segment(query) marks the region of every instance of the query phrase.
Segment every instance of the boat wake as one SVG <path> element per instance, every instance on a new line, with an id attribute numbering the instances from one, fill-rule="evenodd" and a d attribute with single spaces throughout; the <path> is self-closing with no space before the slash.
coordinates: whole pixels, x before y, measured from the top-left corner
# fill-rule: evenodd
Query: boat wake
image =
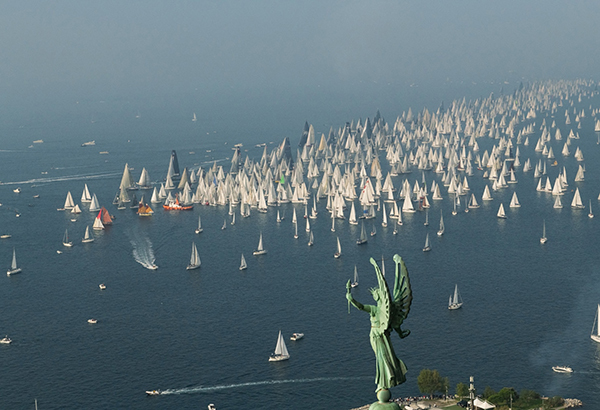
<path id="1" fill-rule="evenodd" d="M 143 237 L 136 239 L 131 239 L 130 242 L 133 247 L 133 256 L 136 262 L 137 262 L 146 268 L 153 270 L 158 267 L 154 264 L 155 260 L 152 243 L 148 237 Z"/>
<path id="2" fill-rule="evenodd" d="M 20 181 L 6 182 L 2 182 L 2 185 L 9 185 L 32 184 L 38 184 L 36 185 L 51 183 L 55 182 L 72 181 L 83 180 L 98 179 L 111 178 L 122 174 L 119 172 L 112 172 L 110 173 L 106 173 L 84 174 L 65 176 L 58 177 L 36 178 L 28 180 Z"/>
<path id="3" fill-rule="evenodd" d="M 258 386 L 283 384 L 296 383 L 308 383 L 326 381 L 351 380 L 365 379 L 372 378 L 369 376 L 361 376 L 359 377 L 330 377 L 310 378 L 298 379 L 276 380 L 269 380 L 253 382 L 240 383 L 214 386 L 199 386 L 176 389 L 167 389 L 159 392 L 162 395 L 173 395 L 188 394 L 212 392 L 224 390 Z"/>

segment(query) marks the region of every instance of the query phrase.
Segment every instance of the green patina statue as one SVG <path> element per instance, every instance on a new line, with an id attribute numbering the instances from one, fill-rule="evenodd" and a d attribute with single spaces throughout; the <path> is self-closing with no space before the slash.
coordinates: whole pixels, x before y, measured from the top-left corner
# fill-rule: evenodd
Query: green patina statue
<path id="1" fill-rule="evenodd" d="M 388 402 L 391 396 L 389 391 L 391 387 L 404 383 L 406 379 L 405 375 L 407 370 L 403 362 L 397 358 L 390 337 L 392 330 L 396 331 L 402 339 L 410 334 L 410 330 L 402 330 L 401 325 L 409 312 L 412 299 L 412 293 L 407 269 L 403 260 L 399 255 L 394 255 L 395 268 L 395 279 L 393 295 L 390 292 L 387 283 L 379 267 L 373 258 L 369 259 L 375 269 L 378 281 L 378 287 L 370 290 L 377 305 L 364 305 L 354 299 L 351 293 L 351 282 L 348 280 L 346 297 L 348 301 L 358 309 L 369 313 L 371 322 L 370 342 L 376 357 L 376 373 L 375 382 L 377 386 L 376 392 L 379 401 L 371 405 L 370 409 L 400 409 L 397 404 Z"/>

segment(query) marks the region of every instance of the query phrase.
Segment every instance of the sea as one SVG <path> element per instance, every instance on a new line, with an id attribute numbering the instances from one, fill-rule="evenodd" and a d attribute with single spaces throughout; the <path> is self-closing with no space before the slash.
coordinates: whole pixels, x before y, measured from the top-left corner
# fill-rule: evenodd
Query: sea
<path id="1" fill-rule="evenodd" d="M 427 100 L 417 90 L 380 100 L 374 97 L 355 100 L 309 95 L 303 102 L 259 100 L 192 104 L 190 99 L 168 105 L 121 101 L 73 101 L 72 105 L 5 116 L 0 125 L 0 234 L 10 234 L 12 238 L 0 239 L 0 261 L 8 269 L 14 248 L 22 274 L 0 278 L 0 336 L 8 335 L 14 342 L 0 346 L 0 408 L 7 409 L 47 409 L 199 409 L 213 402 L 218 409 L 325 408 L 351 409 L 375 401 L 375 359 L 369 343 L 369 315 L 348 306 L 344 288 L 357 267 L 360 284 L 352 292 L 361 303 L 374 303 L 368 289 L 377 285 L 370 257 L 385 268 L 390 285 L 394 274 L 393 255 L 401 255 L 409 271 L 414 300 L 403 327 L 412 331 L 406 339 L 393 338 L 396 353 L 408 367 L 407 382 L 392 389 L 393 397 L 418 396 L 417 376 L 422 369 L 436 369 L 450 382 L 450 392 L 473 376 L 476 389 L 512 387 L 583 400 L 584 408 L 595 408 L 600 400 L 600 346 L 589 338 L 600 297 L 600 256 L 598 242 L 600 218 L 588 219 L 588 203 L 600 213 L 600 147 L 590 107 L 600 107 L 599 96 L 537 116 L 530 146 L 520 145 L 521 162 L 543 158 L 534 151 L 543 118 L 561 128 L 564 141 L 553 141 L 559 167 L 547 167 L 552 181 L 565 166 L 569 182 L 562 209 L 553 209 L 553 195 L 536 191 L 537 179 L 517 168 L 518 183 L 491 193 L 494 199 L 465 214 L 463 204 L 453 216 L 451 198 L 431 202 L 425 227 L 426 212 L 404 214 L 396 236 L 392 223 L 382 228 L 380 214 L 365 222 L 367 231 L 377 230 L 364 246 L 355 245 L 361 228 L 338 219 L 333 233 L 325 200 L 317 202 L 318 218 L 310 221 L 315 243 L 309 248 L 302 203 L 279 206 L 283 221 L 276 223 L 276 207 L 243 219 L 237 212 L 234 226 L 227 207 L 195 205 L 191 212 L 169 212 L 156 205 L 153 217 L 139 218 L 132 209 L 119 210 L 112 204 L 126 163 L 136 180 L 144 166 L 157 185 L 165 179 L 172 149 L 176 150 L 181 170 L 218 165 L 229 171 L 233 144 L 243 143 L 242 154 L 255 160 L 289 136 L 294 157 L 305 121 L 314 124 L 317 137 L 348 122 L 373 118 L 377 109 L 390 124 L 410 106 L 415 114 L 425 106 L 434 112 L 442 99 L 439 89 L 432 89 Z M 61 210 L 69 190 L 78 204 L 85 184 L 116 219 L 88 245 L 79 241 L 96 216 L 85 204 L 79 216 Z M 559 152 L 571 126 L 565 124 L 564 109 L 586 109 L 570 152 L 580 146 L 585 159 L 585 182 L 572 182 L 579 164 L 572 155 L 563 159 Z M 500 91 L 501 84 L 486 84 L 476 89 L 459 85 L 442 91 L 458 100 L 485 97 Z M 291 358 L 279 363 L 268 362 L 281 329 Z M 479 201 L 487 182 L 478 170 L 468 183 Z M 449 312 L 446 302 L 457 284 L 464 303 L 461 309 Z M 197 245 L 202 263 L 198 270 L 186 271 L 193 242 Z M 569 206 L 575 188 L 579 187 L 586 210 L 574 210 Z M 392 178 L 397 189 L 404 179 L 422 182 L 421 171 Z M 486 137 L 478 139 L 481 151 L 489 150 L 497 141 Z M 261 232 L 267 254 L 253 257 Z M 571 365 L 573 374 L 553 373 L 554 365 Z M 517 192 L 522 208 L 508 208 L 513 191 Z M 299 215 L 299 239 L 294 239 L 293 210 Z M 65 229 L 75 244 L 71 249 L 61 245 Z M 445 235 L 436 236 L 441 212 L 444 216 Z M 495 217 L 501 202 L 506 207 L 507 219 Z M 342 258 L 333 258 L 338 236 L 342 247 Z M 426 171 L 425 180 L 440 182 L 440 175 Z M 544 219 L 549 242 L 539 243 Z M 248 270 L 238 270 L 242 253 L 248 262 Z M 293 332 L 305 333 L 303 340 L 290 341 Z M 432 251 L 422 251 L 428 232 Z M 145 390 L 160 389 L 161 395 L 148 397 Z M 194 234 L 200 216 L 204 232 Z M 152 191 L 136 191 L 137 196 L 149 197 Z M 159 269 L 146 269 L 154 261 Z"/>

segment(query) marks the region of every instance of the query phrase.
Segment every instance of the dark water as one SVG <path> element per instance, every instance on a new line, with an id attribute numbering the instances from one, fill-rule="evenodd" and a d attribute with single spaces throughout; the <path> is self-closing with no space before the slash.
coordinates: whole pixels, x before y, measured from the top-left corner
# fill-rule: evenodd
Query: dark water
<path id="1" fill-rule="evenodd" d="M 280 208 L 286 219 L 278 225 L 274 207 L 266 215 L 256 212 L 221 231 L 224 219 L 231 221 L 226 207 L 195 206 L 193 212 L 156 212 L 152 218 L 138 218 L 132 210 L 118 211 L 111 203 L 126 162 L 133 168 L 134 179 L 145 166 L 154 180 L 163 180 L 171 149 L 177 149 L 181 167 L 210 166 L 215 160 L 229 168 L 230 147 L 241 140 L 250 156 L 258 158 L 263 150 L 253 145 L 266 137 L 213 119 L 191 123 L 191 115 L 164 121 L 144 115 L 98 115 L 95 120 L 66 118 L 5 126 L 0 162 L 0 231 L 13 237 L 0 240 L 0 258 L 8 267 L 14 246 L 24 273 L 0 280 L 0 335 L 9 334 L 14 343 L 0 346 L 0 367 L 4 375 L 0 390 L 0 408 L 31 408 L 36 397 L 40 409 L 93 408 L 203 408 L 212 401 L 221 409 L 246 408 L 351 408 L 374 401 L 374 359 L 368 340 L 369 316 L 354 309 L 348 314 L 344 285 L 357 265 L 361 284 L 353 291 L 359 302 L 372 303 L 368 288 L 377 283 L 368 258 L 385 259 L 388 278 L 393 275 L 392 254 L 399 253 L 407 262 L 415 298 L 405 326 L 413 332 L 407 339 L 395 341 L 396 350 L 409 369 L 407 384 L 392 389 L 395 396 L 417 395 L 416 377 L 422 368 L 438 369 L 453 387 L 473 376 L 480 392 L 488 385 L 497 390 L 505 386 L 533 389 L 543 394 L 580 398 L 591 407 L 600 399 L 600 347 L 588 338 L 600 296 L 600 270 L 598 262 L 598 218 L 588 219 L 587 212 L 569 208 L 573 190 L 579 186 L 585 205 L 590 197 L 598 210 L 600 149 L 585 100 L 587 116 L 571 151 L 580 145 L 586 160 L 586 181 L 573 183 L 578 164 L 573 157 L 556 157 L 566 167 L 570 185 L 561 210 L 552 209 L 553 196 L 536 192 L 533 173 L 516 172 L 519 183 L 492 194 L 495 199 L 470 212 L 451 216 L 451 200 L 432 201 L 429 227 L 424 227 L 425 213 L 405 214 L 398 235 L 392 235 L 393 224 L 383 229 L 379 212 L 376 233 L 365 246 L 355 246 L 360 228 L 338 220 L 333 234 L 324 201 L 319 202 L 319 217 L 311 221 L 316 245 L 308 248 L 303 218 L 299 226 L 299 239 L 293 239 L 292 208 L 303 216 L 304 206 L 288 204 Z M 113 226 L 98 234 L 93 244 L 81 244 L 79 240 L 95 215 L 85 209 L 72 223 L 70 214 L 57 211 L 70 190 L 78 203 L 85 182 L 116 218 Z M 286 337 L 291 360 L 279 363 L 268 363 L 280 328 Z M 203 264 L 199 270 L 186 271 L 192 241 L 196 241 Z M 448 311 L 446 302 L 457 283 L 465 303 L 459 311 Z M 529 147 L 520 146 L 522 162 L 542 157 L 533 151 L 541 121 L 540 117 Z M 134 248 L 141 255 L 155 255 L 158 271 L 147 270 L 134 257 Z M 468 182 L 479 200 L 486 182 L 478 171 Z M 554 365 L 571 365 L 576 371 L 570 376 L 551 372 Z M 76 245 L 70 249 L 62 248 L 61 239 L 66 227 Z M 268 255 L 253 257 L 261 231 Z M 440 210 L 444 212 L 446 232 L 442 238 L 436 236 Z M 411 183 L 422 178 L 418 172 L 394 178 L 396 188 L 407 177 Z M 508 208 L 513 189 L 517 191 L 522 208 Z M 542 247 L 539 242 L 544 217 L 549 241 Z M 343 257 L 333 259 L 337 235 L 342 243 Z M 431 253 L 421 252 L 428 231 L 433 244 Z M 167 393 L 157 397 L 146 397 L 143 391 L 158 388 Z M 496 141 L 483 138 L 478 140 L 483 153 Z M 305 338 L 294 343 L 288 340 L 292 332 L 305 332 Z M 507 220 L 495 216 L 501 201 L 506 208 Z M 248 270 L 239 272 L 240 254 L 246 255 Z M 204 233 L 194 234 L 199 214 L 203 220 Z M 328 132 L 329 124 L 316 125 L 317 133 Z M 97 146 L 81 148 L 79 144 L 96 139 Z M 553 181 L 560 169 L 547 168 Z M 27 148 L 33 140 L 41 138 L 46 142 Z M 281 137 L 268 135 L 266 141 L 281 142 Z M 427 183 L 440 176 L 427 171 Z M 303 123 L 293 123 L 290 130 L 301 130 Z M 563 128 L 564 111 L 555 118 Z M 552 143 L 558 154 L 564 141 Z M 94 326 L 86 322 L 91 316 L 99 320 Z M 23 193 L 12 193 L 18 185 Z"/>

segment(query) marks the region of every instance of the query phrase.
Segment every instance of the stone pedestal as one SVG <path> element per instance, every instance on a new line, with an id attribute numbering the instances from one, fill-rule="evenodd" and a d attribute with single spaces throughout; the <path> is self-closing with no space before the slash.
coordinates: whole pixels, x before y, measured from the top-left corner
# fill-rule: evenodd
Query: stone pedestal
<path id="1" fill-rule="evenodd" d="M 381 389 L 377 394 L 378 401 L 370 405 L 369 410 L 401 410 L 400 406 L 394 402 L 390 402 L 391 394 L 388 389 Z"/>

